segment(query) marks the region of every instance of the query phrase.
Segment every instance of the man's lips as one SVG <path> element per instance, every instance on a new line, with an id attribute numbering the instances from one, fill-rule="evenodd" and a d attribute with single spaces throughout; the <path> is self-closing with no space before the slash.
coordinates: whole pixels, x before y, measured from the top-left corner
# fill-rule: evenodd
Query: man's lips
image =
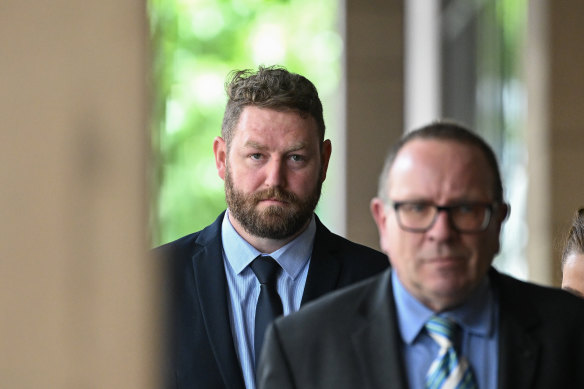
<path id="1" fill-rule="evenodd" d="M 286 204 L 289 202 L 280 199 L 274 198 L 268 198 L 266 199 L 262 199 L 258 202 L 270 205 L 268 204 Z"/>
<path id="2" fill-rule="evenodd" d="M 459 260 L 463 259 L 459 256 L 453 255 L 441 255 L 439 256 L 435 256 L 427 258 L 428 261 L 446 261 Z"/>
<path id="3" fill-rule="evenodd" d="M 436 256 L 428 258 L 424 261 L 428 264 L 430 264 L 438 266 L 443 266 L 458 265 L 465 262 L 465 257 L 453 255 L 449 255 L 445 256 Z"/>

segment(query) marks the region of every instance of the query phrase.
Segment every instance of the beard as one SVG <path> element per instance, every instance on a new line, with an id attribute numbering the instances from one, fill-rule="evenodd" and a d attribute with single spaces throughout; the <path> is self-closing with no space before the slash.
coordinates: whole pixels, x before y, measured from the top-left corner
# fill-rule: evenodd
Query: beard
<path id="1" fill-rule="evenodd" d="M 239 222 L 247 232 L 257 237 L 280 240 L 292 236 L 301 230 L 309 221 L 320 198 L 322 183 L 320 176 L 314 191 L 303 199 L 296 195 L 277 186 L 250 194 L 246 194 L 235 188 L 228 165 L 225 174 L 225 185 L 226 201 L 230 212 Z M 262 210 L 256 209 L 259 202 L 267 199 L 274 199 L 287 203 L 285 206 L 271 205 Z"/>

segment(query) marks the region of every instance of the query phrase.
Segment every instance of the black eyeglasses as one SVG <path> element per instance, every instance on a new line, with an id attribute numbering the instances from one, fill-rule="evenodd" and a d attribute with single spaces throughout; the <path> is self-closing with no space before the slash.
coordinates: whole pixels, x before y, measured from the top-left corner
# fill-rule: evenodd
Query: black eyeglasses
<path id="1" fill-rule="evenodd" d="M 475 233 L 485 231 L 489 223 L 493 210 L 500 204 L 496 203 L 463 203 L 447 206 L 439 206 L 431 203 L 410 201 L 405 201 L 401 202 L 392 202 L 392 206 L 396 213 L 399 226 L 405 231 L 416 232 L 427 232 L 434 224 L 440 211 L 443 211 L 447 213 L 452 227 L 458 232 L 469 233 Z"/>

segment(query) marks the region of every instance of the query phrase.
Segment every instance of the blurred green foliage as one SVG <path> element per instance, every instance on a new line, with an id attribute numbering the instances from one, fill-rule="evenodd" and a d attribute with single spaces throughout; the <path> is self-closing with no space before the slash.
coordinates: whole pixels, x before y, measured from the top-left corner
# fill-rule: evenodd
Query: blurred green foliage
<path id="1" fill-rule="evenodd" d="M 226 98 L 224 84 L 227 74 L 234 69 L 256 68 L 260 65 L 284 65 L 291 71 L 305 75 L 316 84 L 323 102 L 329 132 L 331 122 L 326 116 L 328 101 L 337 91 L 341 75 L 342 39 L 338 32 L 338 0 L 148 0 L 152 46 L 153 79 L 152 136 L 153 162 L 151 218 L 152 245 L 156 246 L 200 229 L 212 222 L 225 207 L 223 182 L 216 173 L 212 148 L 213 137 L 219 136 Z"/>

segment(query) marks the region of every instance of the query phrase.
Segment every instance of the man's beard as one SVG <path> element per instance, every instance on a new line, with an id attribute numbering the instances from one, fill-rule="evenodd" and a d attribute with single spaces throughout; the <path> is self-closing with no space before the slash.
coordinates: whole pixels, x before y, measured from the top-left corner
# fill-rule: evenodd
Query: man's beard
<path id="1" fill-rule="evenodd" d="M 249 233 L 257 237 L 273 239 L 284 239 L 294 235 L 302 229 L 310 219 L 318 202 L 321 193 L 322 183 L 320 176 L 314 191 L 305 199 L 301 199 L 296 195 L 279 187 L 273 187 L 248 195 L 238 190 L 234 186 L 228 166 L 225 175 L 225 186 L 226 200 L 230 213 L 243 227 Z M 267 199 L 273 199 L 287 203 L 286 206 L 271 205 L 262 210 L 256 208 L 259 202 Z"/>

